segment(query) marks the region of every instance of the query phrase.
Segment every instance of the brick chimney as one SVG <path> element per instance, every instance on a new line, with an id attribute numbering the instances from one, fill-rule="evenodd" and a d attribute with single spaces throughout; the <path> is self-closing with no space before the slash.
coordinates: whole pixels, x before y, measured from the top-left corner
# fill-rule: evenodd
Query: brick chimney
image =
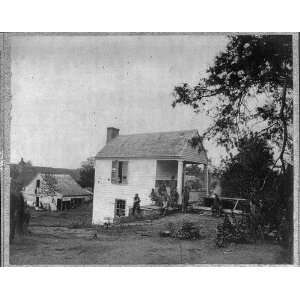
<path id="1" fill-rule="evenodd" d="M 113 139 L 119 135 L 119 129 L 112 127 L 108 127 L 107 130 L 107 136 L 106 143 L 110 142 Z"/>

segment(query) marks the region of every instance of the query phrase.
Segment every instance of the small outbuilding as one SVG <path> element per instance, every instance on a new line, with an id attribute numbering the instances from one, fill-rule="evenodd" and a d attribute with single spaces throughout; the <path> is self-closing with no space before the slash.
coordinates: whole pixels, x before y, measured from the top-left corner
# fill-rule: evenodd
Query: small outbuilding
<path id="1" fill-rule="evenodd" d="M 107 140 L 106 144 L 101 151 L 99 151 L 95 158 L 95 179 L 93 205 L 93 224 L 104 224 L 108 219 L 112 220 L 124 216 L 128 216 L 129 212 L 133 205 L 133 198 L 135 194 L 138 194 L 141 200 L 141 205 L 147 205 L 151 204 L 150 194 L 153 189 L 158 188 L 161 183 L 170 188 L 175 186 L 179 195 L 179 204 L 181 201 L 184 182 L 184 170 L 186 165 L 191 164 L 200 164 L 204 167 L 206 176 L 205 183 L 205 194 L 208 194 L 208 160 L 206 151 L 201 142 L 201 138 L 197 130 L 187 130 L 181 131 L 149 133 L 126 135 L 119 135 L 119 129 L 110 126 L 107 130 Z"/>
<path id="2" fill-rule="evenodd" d="M 72 208 L 79 206 L 84 202 L 90 201 L 91 196 L 91 192 L 82 188 L 69 174 L 38 173 L 30 183 L 24 187 L 22 193 L 25 201 L 28 206 L 47 209 L 52 211 L 61 210 Z"/>

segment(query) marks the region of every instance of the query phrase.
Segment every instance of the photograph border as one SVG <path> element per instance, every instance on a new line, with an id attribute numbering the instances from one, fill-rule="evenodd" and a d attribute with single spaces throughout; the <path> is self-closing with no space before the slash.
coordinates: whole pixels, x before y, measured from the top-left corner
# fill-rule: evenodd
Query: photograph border
<path id="1" fill-rule="evenodd" d="M 9 172 L 10 154 L 10 132 L 12 103 L 11 84 L 11 79 L 13 75 L 11 71 L 11 52 L 10 41 L 11 37 L 38 36 L 112 36 L 158 35 L 162 36 L 166 35 L 210 35 L 239 34 L 244 35 L 257 34 L 279 35 L 277 34 L 292 35 L 293 39 L 293 88 L 294 86 L 293 112 L 294 148 L 294 197 L 293 201 L 294 205 L 294 256 L 293 263 L 286 266 L 298 265 L 299 265 L 300 249 L 299 233 L 300 227 L 299 216 L 300 212 L 299 201 L 299 45 L 299 33 L 251 32 L 220 32 L 216 33 L 186 32 L 127 32 L 79 33 L 64 33 L 60 32 L 44 33 L 39 32 L 33 33 L 23 33 L 0 33 L 0 100 L 1 116 L 0 121 L 1 135 L 0 139 L 1 145 L 1 237 L 1 263 L 5 266 L 14 266 L 9 264 L 9 230 L 10 222 L 9 218 L 10 210 L 10 176 Z M 212 266 L 214 267 L 219 266 L 252 266 L 256 267 L 265 266 L 285 266 L 280 264 L 215 264 L 159 265 L 87 265 L 21 265 L 24 266 L 65 266 L 69 267 L 74 266 L 80 266 L 116 267 L 159 266 L 176 267 L 183 266 L 187 267 Z"/>

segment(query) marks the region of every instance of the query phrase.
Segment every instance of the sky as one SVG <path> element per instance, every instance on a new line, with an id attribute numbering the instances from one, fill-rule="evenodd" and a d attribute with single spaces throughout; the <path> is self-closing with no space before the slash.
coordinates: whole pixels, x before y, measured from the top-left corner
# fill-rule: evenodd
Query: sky
<path id="1" fill-rule="evenodd" d="M 195 114 L 191 108 L 180 105 L 174 109 L 170 106 L 174 99 L 172 94 L 174 86 L 186 82 L 194 85 L 204 76 L 208 67 L 213 64 L 214 57 L 224 49 L 228 40 L 224 35 L 129 35 L 53 36 L 46 35 L 14 36 L 11 41 L 12 77 L 11 150 L 11 162 L 19 162 L 22 156 L 26 162 L 30 160 L 34 165 L 71 168 L 77 168 L 87 157 L 94 156 L 104 146 L 106 137 L 106 128 L 112 126 L 120 129 L 120 134 L 196 129 L 201 133 L 206 129 L 211 121 L 204 113 Z M 213 163 L 217 165 L 224 151 L 212 142 L 205 141 L 204 145 Z"/>

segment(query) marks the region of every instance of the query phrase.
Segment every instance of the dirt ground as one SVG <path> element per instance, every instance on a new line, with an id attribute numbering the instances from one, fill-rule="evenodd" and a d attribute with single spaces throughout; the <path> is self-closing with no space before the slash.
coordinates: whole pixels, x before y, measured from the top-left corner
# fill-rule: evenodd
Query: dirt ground
<path id="1" fill-rule="evenodd" d="M 255 244 L 232 244 L 225 248 L 216 248 L 215 243 L 215 233 L 216 225 L 223 220 L 208 215 L 190 214 L 183 214 L 179 213 L 154 220 L 142 221 L 131 224 L 125 224 L 107 229 L 91 226 L 91 206 L 86 206 L 64 212 L 38 212 L 32 211 L 32 216 L 29 235 L 15 240 L 10 247 L 10 264 L 15 265 L 96 265 L 155 265 L 178 264 L 272 264 L 285 263 L 280 245 L 268 242 L 259 242 Z M 202 238 L 198 240 L 185 241 L 167 237 L 159 237 L 159 231 L 166 229 L 168 223 L 172 222 L 176 223 L 185 220 L 189 220 L 200 225 Z"/>

